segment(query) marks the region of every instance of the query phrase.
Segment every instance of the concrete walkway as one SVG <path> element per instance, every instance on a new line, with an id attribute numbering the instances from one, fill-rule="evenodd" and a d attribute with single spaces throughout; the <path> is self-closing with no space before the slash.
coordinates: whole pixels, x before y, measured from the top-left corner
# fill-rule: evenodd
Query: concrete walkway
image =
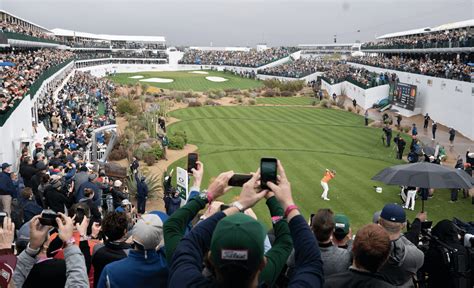
<path id="1" fill-rule="evenodd" d="M 435 147 L 438 143 L 443 146 L 444 146 L 448 157 L 446 161 L 446 164 L 453 167 L 459 154 L 465 162 L 465 154 L 468 149 L 472 152 L 474 152 L 474 141 L 470 140 L 457 131 L 453 147 L 450 147 L 448 130 L 450 129 L 441 123 L 437 123 L 438 125 L 436 133 L 436 140 L 432 141 L 431 125 L 432 121 L 431 120 L 427 129 L 423 129 L 424 121 L 424 115 L 418 115 L 411 117 L 403 117 L 401 124 L 402 127 L 407 126 L 411 127 L 414 122 L 418 129 L 418 139 L 428 146 Z M 393 118 L 395 124 L 396 122 L 396 116 L 399 115 L 395 112 L 391 112 L 388 110 L 383 112 L 379 112 L 378 109 L 369 109 L 369 117 L 370 119 L 380 123 L 382 122 L 382 115 L 386 113 Z M 346 107 L 352 106 L 352 100 L 346 97 L 345 104 Z M 398 130 L 393 124 L 394 136 Z M 364 109 L 358 106 L 361 111 L 362 116 L 365 110 Z M 396 109 L 395 105 L 392 109 Z M 411 135 L 411 129 L 409 133 Z"/>

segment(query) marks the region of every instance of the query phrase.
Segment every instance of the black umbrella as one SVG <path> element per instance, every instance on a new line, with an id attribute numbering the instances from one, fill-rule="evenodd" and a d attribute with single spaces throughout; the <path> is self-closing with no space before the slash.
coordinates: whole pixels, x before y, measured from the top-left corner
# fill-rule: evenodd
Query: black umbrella
<path id="1" fill-rule="evenodd" d="M 470 189 L 473 185 L 472 177 L 462 170 L 439 165 L 427 162 L 418 162 L 416 163 L 398 165 L 386 168 L 373 177 L 372 180 L 380 181 L 387 184 L 426 188 L 435 188 Z M 422 203 L 422 207 L 424 207 L 424 203 Z"/>
<path id="2" fill-rule="evenodd" d="M 434 155 L 435 153 L 435 148 L 429 146 L 425 146 L 424 148 L 423 146 L 423 152 L 428 155 L 431 156 L 429 155 Z"/>

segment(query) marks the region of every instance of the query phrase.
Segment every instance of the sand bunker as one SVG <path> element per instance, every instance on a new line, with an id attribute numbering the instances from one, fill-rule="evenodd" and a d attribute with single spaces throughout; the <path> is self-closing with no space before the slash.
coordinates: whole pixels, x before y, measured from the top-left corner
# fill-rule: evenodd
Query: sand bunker
<path id="1" fill-rule="evenodd" d="M 145 79 L 139 80 L 141 82 L 145 82 L 162 83 L 171 83 L 175 80 L 172 79 L 162 78 L 149 78 Z"/>
<path id="2" fill-rule="evenodd" d="M 134 76 L 128 78 L 132 79 L 139 79 L 144 78 L 144 76 L 138 75 Z"/>
<path id="3" fill-rule="evenodd" d="M 204 71 L 193 71 L 188 73 L 197 74 L 206 74 L 204 75 L 210 74 L 208 72 Z"/>
<path id="4" fill-rule="evenodd" d="M 229 80 L 227 79 L 222 77 L 208 76 L 210 77 L 206 77 L 206 79 L 212 82 L 224 82 Z"/>

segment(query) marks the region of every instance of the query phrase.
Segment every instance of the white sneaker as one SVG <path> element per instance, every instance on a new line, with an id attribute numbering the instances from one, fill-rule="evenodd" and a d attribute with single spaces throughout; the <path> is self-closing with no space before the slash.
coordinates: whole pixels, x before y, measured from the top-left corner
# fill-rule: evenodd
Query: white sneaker
<path id="1" fill-rule="evenodd" d="M 323 198 L 323 200 L 327 201 L 331 200 L 328 198 Z"/>

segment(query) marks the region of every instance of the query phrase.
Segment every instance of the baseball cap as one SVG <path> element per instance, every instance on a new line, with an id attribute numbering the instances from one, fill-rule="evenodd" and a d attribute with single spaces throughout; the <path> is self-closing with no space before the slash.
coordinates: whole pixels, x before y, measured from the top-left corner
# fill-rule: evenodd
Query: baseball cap
<path id="1" fill-rule="evenodd" d="M 127 199 L 125 199 L 121 201 L 121 205 L 123 206 L 127 205 L 131 205 L 132 203 Z"/>
<path id="2" fill-rule="evenodd" d="M 217 224 L 212 237 L 210 249 L 213 262 L 216 266 L 220 268 L 226 265 L 232 264 L 245 266 L 250 271 L 255 271 L 262 261 L 264 254 L 264 243 L 266 235 L 265 230 L 261 223 L 249 216 L 242 213 L 239 213 L 234 215 L 226 217 Z"/>
<path id="3" fill-rule="evenodd" d="M 122 182 L 120 180 L 116 180 L 114 183 L 114 187 L 121 187 L 122 186 Z"/>
<path id="4" fill-rule="evenodd" d="M 335 226 L 334 233 L 336 236 L 340 236 L 342 238 L 346 236 L 349 232 L 350 225 L 349 220 L 349 219 L 346 215 L 342 214 L 336 214 L 334 217 Z M 335 238 L 340 238 L 338 237 L 337 237 Z"/>
<path id="5" fill-rule="evenodd" d="M 143 214 L 138 220 L 134 226 L 132 232 L 134 242 L 141 245 L 145 250 L 156 249 L 161 242 L 163 238 L 163 224 L 166 220 L 165 218 L 161 218 L 158 214 Z"/>
<path id="6" fill-rule="evenodd" d="M 11 164 L 5 162 L 5 164 L 4 162 L 1 166 L 2 169 L 5 169 L 11 166 Z"/>
<path id="7" fill-rule="evenodd" d="M 404 223 L 406 220 L 406 215 L 404 209 L 399 205 L 390 203 L 385 205 L 381 212 L 380 217 L 388 221 L 390 221 L 400 223 Z"/>
<path id="8" fill-rule="evenodd" d="M 17 260 L 16 256 L 12 255 L 3 255 L 1 256 L 0 257 L 0 287 L 8 287 L 8 285 L 12 279 L 14 270 L 16 266 Z"/>

